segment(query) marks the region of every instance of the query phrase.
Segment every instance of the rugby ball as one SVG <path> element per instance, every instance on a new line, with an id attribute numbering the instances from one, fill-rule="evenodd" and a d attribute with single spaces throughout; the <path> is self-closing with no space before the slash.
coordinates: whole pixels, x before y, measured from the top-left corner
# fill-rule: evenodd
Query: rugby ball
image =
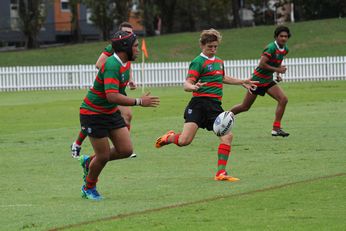
<path id="1" fill-rule="evenodd" d="M 215 120 L 213 125 L 213 129 L 214 133 L 218 136 L 223 136 L 229 133 L 233 127 L 235 122 L 234 115 L 232 112 L 228 111 L 223 111 L 225 112 L 220 113 Z"/>

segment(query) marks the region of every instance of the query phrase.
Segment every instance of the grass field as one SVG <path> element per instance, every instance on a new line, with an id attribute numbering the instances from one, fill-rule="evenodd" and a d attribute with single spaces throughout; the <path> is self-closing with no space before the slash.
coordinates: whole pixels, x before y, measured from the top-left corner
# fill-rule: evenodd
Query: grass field
<path id="1" fill-rule="evenodd" d="M 216 170 L 216 149 L 219 141 L 212 133 L 200 130 L 191 146 L 181 148 L 171 145 L 158 150 L 154 148 L 154 139 L 169 129 L 181 130 L 183 123 L 182 112 L 191 96 L 179 87 L 147 89 L 161 97 L 161 106 L 155 109 L 134 107 L 132 138 L 138 157 L 109 163 L 100 177 L 98 187 L 105 199 L 99 203 L 80 198 L 80 188 L 82 184 L 82 170 L 78 162 L 70 157 L 69 147 L 78 132 L 78 108 L 86 91 L 48 91 L 0 93 L 0 129 L 0 173 L 2 180 L 0 190 L 0 230 L 200 230 L 345 230 L 346 200 L 346 119 L 346 81 L 333 82 L 285 83 L 281 85 L 289 97 L 289 102 L 283 122 L 284 129 L 292 134 L 286 139 L 270 137 L 275 103 L 268 97 L 260 98 L 249 112 L 237 116 L 232 153 L 228 166 L 233 175 L 242 179 L 237 183 L 215 182 L 213 176 Z M 242 100 L 244 89 L 236 86 L 226 86 L 223 107 L 227 109 Z M 83 147 L 83 153 L 91 153 L 90 143 L 86 141 Z M 128 92 L 133 96 L 140 96 L 140 90 Z"/>
<path id="2" fill-rule="evenodd" d="M 289 57 L 342 56 L 346 55 L 346 18 L 334 19 L 310 21 L 288 24 L 292 32 L 292 36 L 288 43 L 290 50 Z M 12 66 L 60 65 L 83 64 L 94 64 L 107 43 L 103 42 L 95 42 L 83 44 L 72 45 L 28 51 L 12 52 L 0 52 L 0 66 Z M 276 26 L 260 26 L 247 28 L 222 30 L 223 41 L 219 49 L 218 55 L 225 60 L 240 59 L 257 59 L 265 46 L 273 39 L 273 32 Z M 183 33 L 166 35 L 146 38 L 149 55 L 147 62 L 191 61 L 200 51 L 198 40 L 200 32 L 193 33 Z M 141 57 L 139 57 L 138 62 L 141 62 Z"/>

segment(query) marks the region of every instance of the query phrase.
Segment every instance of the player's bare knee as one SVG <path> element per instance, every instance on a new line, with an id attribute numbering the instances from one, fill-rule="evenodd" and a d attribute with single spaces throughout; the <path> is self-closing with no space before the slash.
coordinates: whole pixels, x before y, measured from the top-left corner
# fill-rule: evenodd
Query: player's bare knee
<path id="1" fill-rule="evenodd" d="M 288 99 L 287 96 L 285 96 L 279 99 L 281 100 L 279 101 L 281 105 L 286 105 L 288 103 Z"/>

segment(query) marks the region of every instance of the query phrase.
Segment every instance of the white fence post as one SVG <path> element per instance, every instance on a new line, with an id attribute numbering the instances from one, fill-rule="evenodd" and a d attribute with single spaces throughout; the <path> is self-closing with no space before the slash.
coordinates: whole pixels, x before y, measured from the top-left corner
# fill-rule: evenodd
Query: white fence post
<path id="1" fill-rule="evenodd" d="M 28 67 L 24 66 L 8 67 L 0 67 L 0 91 L 14 91 L 43 89 L 80 89 L 90 87 L 94 81 L 97 71 L 93 65 L 72 65 L 68 66 L 42 66 Z M 300 81 L 342 80 L 346 80 L 346 56 L 340 56 L 338 57 L 324 57 L 302 58 L 287 58 L 284 64 L 288 69 L 284 77 L 285 81 L 291 82 Z M 142 71 L 141 64 L 137 63 L 132 64 L 133 74 L 134 79 L 138 86 L 170 86 L 183 84 L 187 74 L 189 62 L 173 62 L 169 63 L 145 63 L 143 73 Z M 225 74 L 243 79 L 251 77 L 252 72 L 258 63 L 256 58 L 251 60 L 225 60 Z"/>

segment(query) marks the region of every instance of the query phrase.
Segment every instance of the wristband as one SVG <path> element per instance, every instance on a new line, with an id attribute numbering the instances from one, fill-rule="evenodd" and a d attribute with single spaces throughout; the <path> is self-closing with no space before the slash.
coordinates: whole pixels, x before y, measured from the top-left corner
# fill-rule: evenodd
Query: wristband
<path id="1" fill-rule="evenodd" d="M 142 105 L 142 99 L 140 98 L 136 98 L 135 100 L 135 104 L 133 105 L 137 106 Z"/>

